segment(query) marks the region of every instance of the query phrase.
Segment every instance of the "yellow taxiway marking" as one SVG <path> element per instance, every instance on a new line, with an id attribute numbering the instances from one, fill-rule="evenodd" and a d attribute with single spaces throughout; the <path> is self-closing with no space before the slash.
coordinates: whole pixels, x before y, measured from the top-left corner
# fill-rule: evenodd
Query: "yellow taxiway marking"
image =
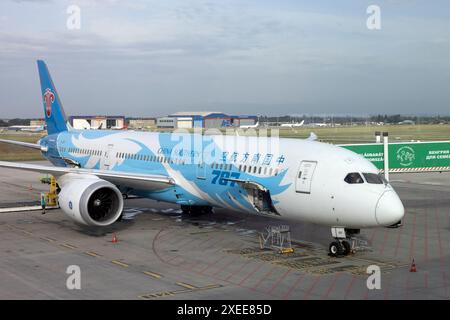
<path id="1" fill-rule="evenodd" d="M 125 268 L 129 266 L 129 265 L 117 260 L 112 260 L 111 262 L 114 264 L 124 267 L 125 267 Z"/>
<path id="2" fill-rule="evenodd" d="M 93 257 L 98 257 L 101 256 L 97 253 L 92 251 L 86 251 L 85 254 L 86 254 Z"/>
<path id="3" fill-rule="evenodd" d="M 138 297 L 142 299 L 147 299 L 163 297 L 169 296 L 173 296 L 175 294 L 171 292 L 159 292 L 157 293 L 151 294 L 147 294 L 139 296 Z"/>
<path id="4" fill-rule="evenodd" d="M 40 237 L 40 239 L 45 240 L 49 242 L 54 242 L 57 240 L 47 237 Z"/>
<path id="5" fill-rule="evenodd" d="M 17 226 L 7 224 L 6 226 L 10 228 L 11 229 L 13 229 L 29 235 L 32 235 L 32 232 L 30 232 L 22 228 L 16 227 Z"/>
<path id="6" fill-rule="evenodd" d="M 159 274 L 148 271 L 144 271 L 143 273 L 150 276 L 158 279 L 162 277 L 162 275 L 159 275 Z"/>
<path id="7" fill-rule="evenodd" d="M 216 284 L 211 284 L 213 285 L 209 285 L 202 287 L 197 287 L 196 290 L 206 290 L 218 288 L 222 287 L 222 285 Z"/>
<path id="8" fill-rule="evenodd" d="M 139 298 L 144 299 L 148 299 L 165 297 L 170 296 L 197 291 L 204 290 L 213 289 L 222 287 L 222 285 L 216 284 L 206 286 L 202 287 L 195 287 L 185 283 L 179 282 L 175 283 L 177 284 L 186 288 L 186 289 L 179 290 L 173 291 L 166 291 L 154 293 L 150 293 L 138 296 Z"/>
<path id="9" fill-rule="evenodd" d="M 60 244 L 60 246 L 71 249 L 76 249 L 76 246 L 74 246 L 70 244 L 64 243 L 65 244 Z"/>
<path id="10" fill-rule="evenodd" d="M 185 288 L 192 290 L 196 289 L 198 288 L 194 286 L 183 282 L 176 282 L 176 284 Z"/>

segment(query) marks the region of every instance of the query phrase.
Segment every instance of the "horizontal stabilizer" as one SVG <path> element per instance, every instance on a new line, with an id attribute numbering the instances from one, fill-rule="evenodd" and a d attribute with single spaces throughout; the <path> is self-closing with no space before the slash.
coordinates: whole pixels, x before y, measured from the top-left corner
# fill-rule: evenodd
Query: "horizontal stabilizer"
<path id="1" fill-rule="evenodd" d="M 5 143 L 21 146 L 29 148 L 39 149 L 39 150 L 41 149 L 41 145 L 35 143 L 31 143 L 18 141 L 10 140 L 0 139 L 0 142 Z"/>

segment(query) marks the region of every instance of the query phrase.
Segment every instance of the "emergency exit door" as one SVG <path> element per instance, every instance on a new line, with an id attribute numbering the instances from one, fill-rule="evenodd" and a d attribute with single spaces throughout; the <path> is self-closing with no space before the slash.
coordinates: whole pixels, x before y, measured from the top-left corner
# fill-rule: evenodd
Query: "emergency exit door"
<path id="1" fill-rule="evenodd" d="M 311 192 L 311 185 L 314 172 L 317 165 L 317 161 L 302 161 L 298 170 L 296 180 L 296 191 L 297 193 L 301 193 L 310 194 Z"/>

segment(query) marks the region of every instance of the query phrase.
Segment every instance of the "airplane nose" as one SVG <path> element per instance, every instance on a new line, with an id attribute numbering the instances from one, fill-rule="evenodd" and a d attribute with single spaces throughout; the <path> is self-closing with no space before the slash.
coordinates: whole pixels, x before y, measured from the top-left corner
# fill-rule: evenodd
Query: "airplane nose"
<path id="1" fill-rule="evenodd" d="M 390 226 L 398 222 L 403 218 L 404 214 L 404 207 L 396 192 L 391 190 L 392 191 L 385 191 L 379 199 L 377 205 L 376 204 L 375 217 L 378 224 L 382 226 Z"/>

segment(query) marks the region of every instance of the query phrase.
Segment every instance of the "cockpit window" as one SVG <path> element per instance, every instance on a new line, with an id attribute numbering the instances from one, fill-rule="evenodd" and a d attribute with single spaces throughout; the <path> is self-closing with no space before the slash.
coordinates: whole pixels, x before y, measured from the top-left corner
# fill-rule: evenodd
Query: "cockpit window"
<path id="1" fill-rule="evenodd" d="M 364 177 L 369 184 L 387 184 L 387 182 L 384 178 L 384 177 L 378 174 L 370 173 L 363 173 Z"/>
<path id="2" fill-rule="evenodd" d="M 353 184 L 364 183 L 364 181 L 360 174 L 355 172 L 356 173 L 350 173 L 345 177 L 344 181 L 350 184 Z"/>

